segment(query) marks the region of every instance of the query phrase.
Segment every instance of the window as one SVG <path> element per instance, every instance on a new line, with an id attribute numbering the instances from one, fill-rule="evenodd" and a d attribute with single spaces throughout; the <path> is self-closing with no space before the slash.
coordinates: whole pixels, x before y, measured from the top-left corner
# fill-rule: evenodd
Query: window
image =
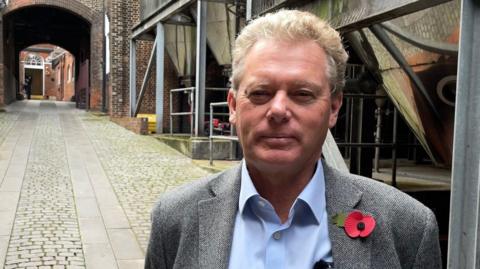
<path id="1" fill-rule="evenodd" d="M 25 64 L 28 65 L 39 66 L 43 66 L 43 58 L 36 54 L 30 54 L 26 57 L 25 62 Z"/>

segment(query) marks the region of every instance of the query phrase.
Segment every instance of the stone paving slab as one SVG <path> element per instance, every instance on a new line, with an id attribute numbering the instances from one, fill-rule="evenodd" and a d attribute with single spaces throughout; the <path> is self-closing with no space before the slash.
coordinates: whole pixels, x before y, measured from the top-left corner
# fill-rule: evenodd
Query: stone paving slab
<path id="1" fill-rule="evenodd" d="M 50 102 L 41 103 L 33 138 L 28 157 L 28 164 L 26 169 L 11 236 L 5 261 L 5 268 L 37 267 L 42 266 L 62 266 L 84 268 L 85 264 L 75 208 L 64 143 L 55 104 Z M 28 144 L 16 146 L 16 149 L 28 148 Z M 18 169 L 17 173 L 21 174 L 21 169 Z M 3 193 L 2 197 L 9 197 Z"/>
<path id="2" fill-rule="evenodd" d="M 94 146 L 96 152 L 121 205 L 125 212 L 135 234 L 144 252 L 146 249 L 151 228 L 150 219 L 150 212 L 155 202 L 161 194 L 167 190 L 188 182 L 205 176 L 209 173 L 195 165 L 191 159 L 181 154 L 164 144 L 151 137 L 137 135 L 109 121 L 104 117 L 95 116 L 90 114 L 84 114 L 78 116 L 90 140 Z"/>
<path id="3" fill-rule="evenodd" d="M 169 189 L 184 183 L 208 175 L 206 171 L 193 164 L 191 160 L 151 137 L 137 135 L 109 121 L 106 117 L 96 116 L 74 108 L 71 103 L 44 101 L 23 101 L 6 108 L 10 111 L 0 115 L 0 268 L 107 268 L 138 269 L 143 268 L 145 251 L 150 231 L 150 212 L 159 195 Z"/>

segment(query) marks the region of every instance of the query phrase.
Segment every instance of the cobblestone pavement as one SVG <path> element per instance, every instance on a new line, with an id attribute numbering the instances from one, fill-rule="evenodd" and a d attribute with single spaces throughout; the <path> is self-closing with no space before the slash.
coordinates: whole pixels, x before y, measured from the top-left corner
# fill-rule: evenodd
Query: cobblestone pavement
<path id="1" fill-rule="evenodd" d="M 10 113 L 0 112 L 0 145 L 4 140 L 7 135 L 14 125 L 16 121 L 18 118 L 19 113 L 18 112 L 14 112 Z"/>
<path id="2" fill-rule="evenodd" d="M 151 137 L 137 135 L 103 118 L 87 114 L 81 118 L 84 126 L 106 171 L 112 185 L 142 248 L 146 249 L 150 228 L 150 212 L 154 203 L 158 198 L 160 194 L 168 189 L 207 175 L 207 172 L 193 164 L 191 160 L 168 146 Z"/>
<path id="3" fill-rule="evenodd" d="M 15 268 L 53 266 L 57 268 L 84 268 L 85 264 L 83 254 L 71 184 L 63 139 L 55 104 L 46 102 L 40 104 L 40 111 L 35 129 L 27 166 L 5 263 L 5 269 Z"/>
<path id="4" fill-rule="evenodd" d="M 150 212 L 159 195 L 166 190 L 192 180 L 205 176 L 209 173 L 195 165 L 191 160 L 152 137 L 137 135 L 115 124 L 104 117 L 74 109 L 72 104 L 48 101 L 20 101 L 6 108 L 8 112 L 0 112 L 0 268 L 71 268 L 106 269 L 110 268 L 135 269 L 143 268 L 143 260 L 150 230 Z"/>

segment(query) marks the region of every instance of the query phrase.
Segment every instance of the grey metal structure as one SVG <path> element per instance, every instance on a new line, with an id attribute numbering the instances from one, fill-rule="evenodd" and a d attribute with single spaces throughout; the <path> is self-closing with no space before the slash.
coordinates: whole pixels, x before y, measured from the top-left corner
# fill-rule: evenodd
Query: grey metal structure
<path id="1" fill-rule="evenodd" d="M 203 135 L 204 130 L 205 102 L 205 86 L 206 64 L 206 53 L 207 39 L 206 30 L 207 4 L 205 0 L 198 0 L 197 5 L 197 40 L 196 55 L 195 98 L 195 136 Z"/>
<path id="2" fill-rule="evenodd" d="M 156 39 L 156 67 L 157 65 L 156 72 L 156 133 L 158 134 L 163 133 L 163 114 L 164 106 L 163 108 L 164 92 L 164 68 L 158 68 L 163 67 L 164 63 L 165 43 L 165 35 L 164 26 L 161 22 L 157 24 Z"/>
<path id="3" fill-rule="evenodd" d="M 412 35 L 412 34 L 404 31 L 398 27 L 393 24 L 388 22 L 384 22 L 379 25 L 386 30 L 396 36 L 402 40 L 422 49 L 440 54 L 443 54 L 453 56 L 458 56 L 458 45 L 426 39 Z"/>
<path id="4" fill-rule="evenodd" d="M 195 87 L 188 87 L 190 88 L 185 88 L 171 89 L 170 92 L 170 98 L 169 96 L 170 104 L 169 110 L 170 116 L 170 134 L 173 134 L 173 117 L 182 116 L 190 116 L 190 129 L 192 136 L 193 134 L 194 118 L 195 110 L 194 106 L 195 102 L 194 101 Z M 175 94 L 176 93 L 188 93 L 191 106 L 190 107 L 190 111 L 187 111 L 173 112 L 173 94 Z"/>
<path id="5" fill-rule="evenodd" d="M 135 39 L 131 39 L 130 42 L 130 61 L 129 86 L 130 105 L 129 114 L 132 118 L 134 114 L 135 113 L 136 95 L 136 72 L 132 72 L 132 70 L 136 70 L 136 43 Z"/>
<path id="6" fill-rule="evenodd" d="M 451 197 L 448 260 L 448 268 L 455 269 L 459 268 L 466 269 L 480 268 L 480 246 L 479 242 L 480 216 L 480 146 L 478 142 L 480 137 L 480 109 L 479 105 L 480 99 L 480 52 L 478 48 L 480 41 L 480 2 L 476 0 L 462 0 L 461 19 L 460 48 L 458 62 L 458 73 L 455 118 Z"/>
<path id="7" fill-rule="evenodd" d="M 213 130 L 214 132 L 213 123 L 213 115 L 215 114 L 214 109 L 214 107 L 224 107 L 228 106 L 228 102 L 218 102 L 214 103 L 210 103 L 209 124 L 209 164 L 213 166 L 213 140 L 216 139 L 222 140 L 239 141 L 237 136 L 232 135 L 228 136 L 222 135 L 214 135 Z M 233 134 L 233 127 L 232 125 L 230 133 Z M 233 156 L 229 156 L 232 158 L 233 160 Z M 231 151 L 232 155 L 233 151 Z"/>
<path id="8" fill-rule="evenodd" d="M 371 25 L 369 28 L 372 32 L 383 45 L 394 59 L 395 59 L 417 88 L 424 97 L 437 118 L 440 119 L 441 117 L 432 99 L 421 80 L 408 63 L 407 61 L 400 51 L 386 33 L 384 29 L 378 25 Z"/>
<path id="9" fill-rule="evenodd" d="M 441 4 L 452 0 L 370 0 L 366 1 L 352 0 L 315 0 L 309 1 L 287 0 L 252 0 L 250 11 L 251 17 L 255 17 L 281 8 L 286 6 L 293 7 L 301 6 L 307 2 L 318 3 L 318 6 L 328 7 L 328 13 L 330 17 L 324 19 L 329 19 L 333 27 L 342 32 L 347 32 L 359 29 L 388 20 Z"/>
<path id="10" fill-rule="evenodd" d="M 131 38 L 135 39 L 139 38 L 147 32 L 153 30 L 156 26 L 158 22 L 164 22 L 170 17 L 179 12 L 186 7 L 194 3 L 199 0 L 174 0 L 168 1 L 161 6 L 157 6 L 156 5 L 157 9 L 140 22 L 140 23 L 133 27 L 132 32 Z M 149 1 L 150 2 L 153 0 L 142 0 L 147 6 Z M 165 2 L 161 0 L 159 1 Z"/>

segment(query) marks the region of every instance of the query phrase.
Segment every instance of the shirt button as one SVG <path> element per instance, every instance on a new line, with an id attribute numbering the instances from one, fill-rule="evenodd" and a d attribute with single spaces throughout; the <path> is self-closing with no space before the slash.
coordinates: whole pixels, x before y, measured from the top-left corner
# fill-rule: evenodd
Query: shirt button
<path id="1" fill-rule="evenodd" d="M 273 238 L 276 240 L 279 240 L 281 237 L 281 232 L 278 231 L 273 234 Z"/>
<path id="2" fill-rule="evenodd" d="M 260 200 L 261 201 L 258 201 L 259 206 L 264 207 L 265 206 L 265 202 Z"/>

